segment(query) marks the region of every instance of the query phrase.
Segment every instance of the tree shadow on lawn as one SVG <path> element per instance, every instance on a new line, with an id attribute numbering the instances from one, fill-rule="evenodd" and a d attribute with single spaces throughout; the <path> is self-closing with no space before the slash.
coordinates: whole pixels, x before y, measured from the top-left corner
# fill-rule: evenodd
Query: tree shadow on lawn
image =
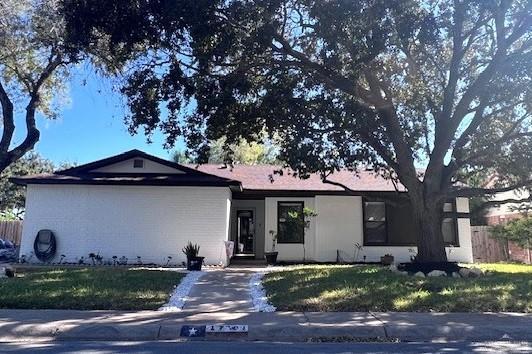
<path id="1" fill-rule="evenodd" d="M 41 269 L 21 272 L 16 278 L 6 279 L 0 283 L 0 308 L 23 309 L 67 309 L 90 310 L 123 310 L 156 309 L 165 303 L 173 287 L 178 284 L 183 275 L 175 272 L 158 272 L 147 270 L 137 270 L 106 268 L 77 268 L 73 269 L 59 268 Z"/>
<path id="2" fill-rule="evenodd" d="M 270 301 L 280 310 L 305 311 L 400 311 L 425 312 L 429 311 L 446 312 L 470 312 L 501 311 L 532 312 L 532 273 L 512 273 L 496 272 L 477 278 L 462 279 L 450 278 L 419 278 L 391 273 L 387 268 L 372 266 L 366 267 L 325 267 L 303 268 L 268 274 L 263 281 Z"/>

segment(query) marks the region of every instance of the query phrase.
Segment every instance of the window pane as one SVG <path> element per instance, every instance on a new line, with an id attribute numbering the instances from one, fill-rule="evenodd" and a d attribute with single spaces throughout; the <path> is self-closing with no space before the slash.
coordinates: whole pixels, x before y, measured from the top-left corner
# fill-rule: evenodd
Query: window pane
<path id="1" fill-rule="evenodd" d="M 364 237 L 365 243 L 370 244 L 385 244 L 387 241 L 386 209 L 385 202 L 364 202 L 364 230 L 365 234 Z"/>
<path id="2" fill-rule="evenodd" d="M 385 203 L 383 202 L 365 202 L 365 211 L 364 213 L 366 222 L 367 221 L 384 221 L 386 220 L 385 211 Z"/>
<path id="3" fill-rule="evenodd" d="M 278 204 L 278 228 L 277 243 L 304 243 L 304 227 L 303 202 L 283 202 Z"/>
<path id="4" fill-rule="evenodd" d="M 452 218 L 445 218 L 442 223 L 442 231 L 445 244 L 452 245 L 457 245 L 456 229 L 455 224 L 455 220 Z"/>
<path id="5" fill-rule="evenodd" d="M 443 208 L 444 212 L 453 212 L 454 210 L 453 203 L 451 202 L 447 202 L 445 203 Z"/>
<path id="6" fill-rule="evenodd" d="M 379 243 L 386 243 L 386 222 L 365 222 L 365 239 L 366 243 L 370 244 Z"/>

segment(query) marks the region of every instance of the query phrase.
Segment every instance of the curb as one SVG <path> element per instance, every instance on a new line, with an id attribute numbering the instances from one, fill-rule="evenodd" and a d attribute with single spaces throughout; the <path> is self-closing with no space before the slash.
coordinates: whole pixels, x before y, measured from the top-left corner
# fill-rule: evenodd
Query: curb
<path id="1" fill-rule="evenodd" d="M 521 326 L 484 326 L 472 328 L 467 326 L 407 326 L 395 325 L 326 327 L 309 324 L 281 326 L 264 326 L 254 325 L 250 326 L 248 334 L 209 334 L 204 337 L 192 338 L 180 337 L 181 325 L 163 324 L 145 324 L 141 325 L 83 325 L 70 328 L 64 328 L 52 326 L 25 326 L 21 329 L 2 331 L 0 341 L 55 340 L 63 341 L 84 340 L 101 340 L 144 341 L 169 340 L 205 340 L 274 341 L 306 342 L 313 338 L 332 338 L 385 339 L 403 341 L 455 341 L 472 340 L 479 341 L 502 340 L 519 340 L 532 341 L 532 331 L 528 328 Z"/>

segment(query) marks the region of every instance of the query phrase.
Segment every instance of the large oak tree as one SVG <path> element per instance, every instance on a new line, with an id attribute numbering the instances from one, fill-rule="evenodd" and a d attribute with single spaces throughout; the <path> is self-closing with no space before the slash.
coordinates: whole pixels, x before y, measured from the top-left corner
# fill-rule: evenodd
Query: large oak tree
<path id="1" fill-rule="evenodd" d="M 166 0 L 65 0 L 64 13 L 67 19 L 69 42 L 87 52 L 103 47 L 112 53 L 108 63 L 122 69 L 122 90 L 131 111 L 126 120 L 132 133 L 142 128 L 148 136 L 158 128 L 166 134 L 169 147 L 182 135 L 199 158 L 208 156 L 208 141 L 224 137 L 229 145 L 242 138 L 253 140 L 262 131 L 280 138 L 280 159 L 304 176 L 319 171 L 325 179 L 340 168 L 356 169 L 370 166 L 383 175 L 401 182 L 407 189 L 415 221 L 419 228 L 418 257 L 420 261 L 444 261 L 446 256 L 441 228 L 444 200 L 458 195 L 471 196 L 530 186 L 532 159 L 531 103 L 532 37 L 532 3 L 527 0 L 401 0 L 279 0 L 275 1 L 215 0 L 176 1 Z M 492 188 L 471 188 L 459 182 L 479 173 L 498 176 Z"/>

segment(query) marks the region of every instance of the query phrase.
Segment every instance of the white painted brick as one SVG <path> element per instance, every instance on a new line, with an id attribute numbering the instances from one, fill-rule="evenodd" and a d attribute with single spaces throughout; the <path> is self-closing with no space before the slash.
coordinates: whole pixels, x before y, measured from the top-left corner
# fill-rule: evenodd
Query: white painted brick
<path id="1" fill-rule="evenodd" d="M 105 259 L 109 259 L 114 255 L 127 257 L 130 263 L 136 261 L 137 256 L 141 256 L 144 263 L 165 264 L 168 256 L 173 256 L 172 263 L 180 263 L 186 259 L 181 250 L 189 240 L 200 245 L 200 255 L 205 257 L 206 264 L 227 264 L 224 248 L 224 242 L 228 237 L 229 212 L 231 199 L 230 190 L 225 187 L 185 187 L 119 186 L 48 185 L 29 185 L 27 191 L 26 208 L 21 249 L 21 254 L 30 255 L 37 232 L 41 229 L 51 229 L 57 237 L 58 247 L 55 262 L 61 254 L 66 254 L 66 261 L 74 261 L 83 255 L 87 259 L 89 252 L 100 253 Z"/>

